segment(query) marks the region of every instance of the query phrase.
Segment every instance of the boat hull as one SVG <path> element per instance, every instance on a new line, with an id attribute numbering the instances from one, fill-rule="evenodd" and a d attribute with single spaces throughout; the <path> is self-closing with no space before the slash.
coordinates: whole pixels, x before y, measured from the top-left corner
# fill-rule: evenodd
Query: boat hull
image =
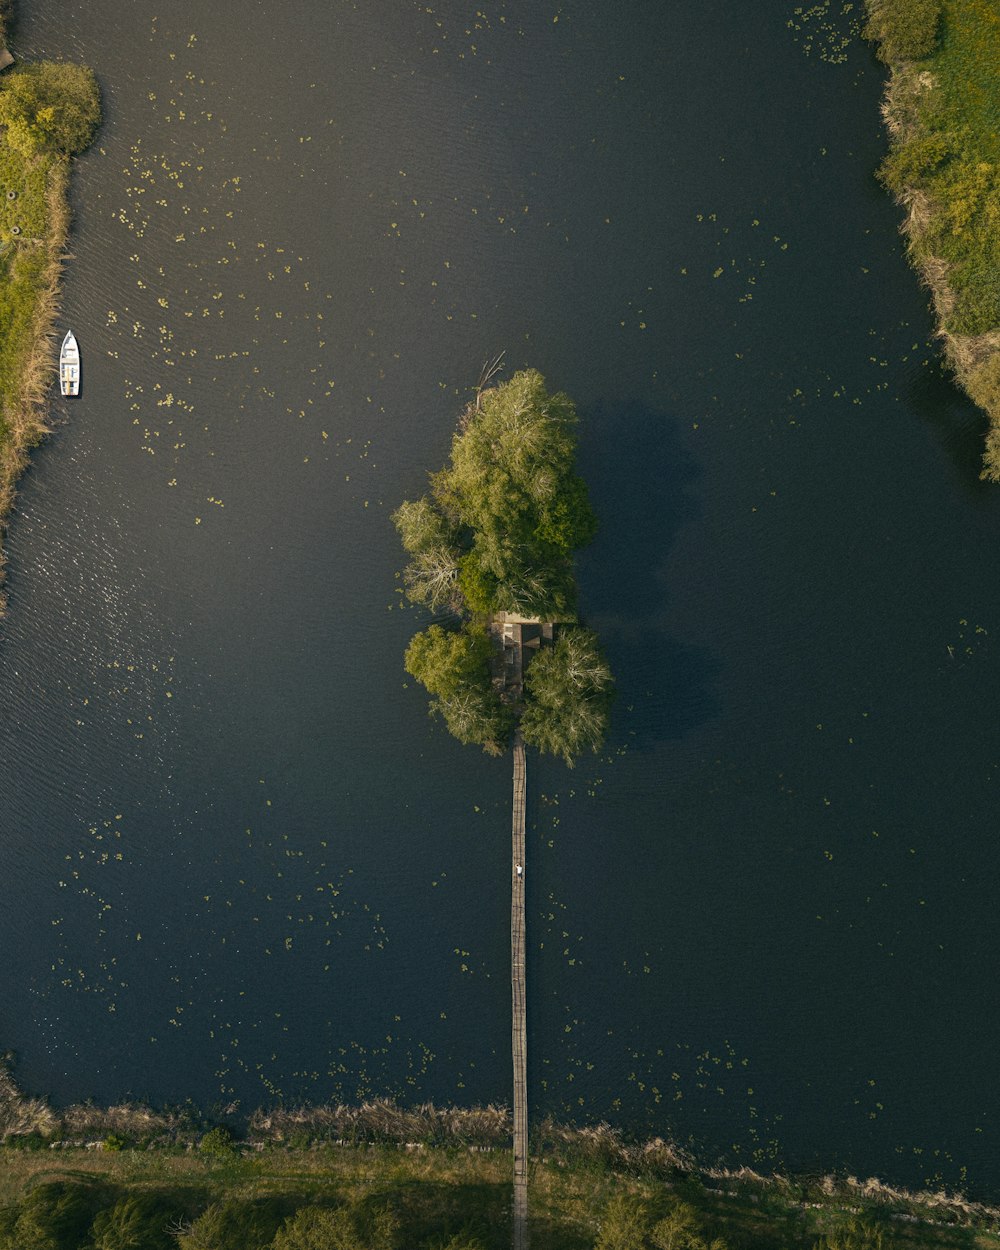
<path id="1" fill-rule="evenodd" d="M 77 396 L 79 392 L 81 378 L 80 355 L 77 342 L 72 332 L 68 332 L 64 339 L 60 354 L 59 375 L 61 395 L 66 396 Z"/>

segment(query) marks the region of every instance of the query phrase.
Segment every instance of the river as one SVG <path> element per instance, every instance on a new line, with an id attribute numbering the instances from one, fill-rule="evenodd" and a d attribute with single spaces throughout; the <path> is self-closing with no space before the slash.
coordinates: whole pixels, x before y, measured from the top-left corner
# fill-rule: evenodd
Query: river
<path id="1" fill-rule="evenodd" d="M 996 1190 L 997 742 L 1000 492 L 976 481 L 981 420 L 941 374 L 925 295 L 904 263 L 896 209 L 877 186 L 882 75 L 848 5 L 623 3 L 360 3 L 22 0 L 17 51 L 86 61 L 101 77 L 108 120 L 73 177 L 75 224 L 63 308 L 84 352 L 84 395 L 54 404 L 55 434 L 35 457 L 10 528 L 9 611 L 0 631 L 0 1040 L 17 1052 L 19 1081 L 57 1101 L 137 1097 L 210 1106 L 389 1095 L 463 1103 L 509 1100 L 509 760 L 494 762 L 450 741 L 400 667 L 405 643 L 426 618 L 402 604 L 392 508 L 422 491 L 486 358 L 505 348 L 510 369 L 531 364 L 580 405 L 581 459 L 603 527 L 579 565 L 584 615 L 603 637 L 620 686 L 608 749 L 571 771 L 529 755 L 528 924 L 531 1111 L 677 1137 L 713 1158 Z"/>

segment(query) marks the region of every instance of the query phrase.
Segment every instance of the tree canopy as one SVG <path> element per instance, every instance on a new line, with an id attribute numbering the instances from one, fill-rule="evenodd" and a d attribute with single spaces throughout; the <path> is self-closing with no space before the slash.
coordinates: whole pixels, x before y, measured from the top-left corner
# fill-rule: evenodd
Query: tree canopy
<path id="1" fill-rule="evenodd" d="M 88 68 L 64 62 L 42 62 L 11 70 L 4 76 L 0 90 L 0 126 L 4 126 L 6 142 L 28 157 L 41 153 L 73 154 L 84 150 L 91 141 L 101 118 L 100 94 L 95 76 Z"/>
<path id="2" fill-rule="evenodd" d="M 648 1204 L 637 1198 L 622 1193 L 612 1197 L 605 1208 L 594 1250 L 727 1250 L 726 1242 L 719 1238 L 708 1239 L 702 1219 L 696 1209 L 688 1203 L 675 1201 L 660 1219 L 655 1218 Z"/>
<path id="3" fill-rule="evenodd" d="M 548 394 L 541 373 L 526 369 L 501 385 L 482 391 L 464 415 L 453 438 L 449 463 L 430 477 L 430 489 L 420 500 L 404 502 L 392 516 L 410 560 L 402 577 L 410 601 L 455 618 L 454 627 L 433 626 L 410 642 L 405 668 L 434 695 L 431 706 L 459 741 L 480 743 L 488 752 L 503 751 L 516 718 L 489 674 L 492 645 L 482 623 L 495 612 L 562 623 L 575 621 L 574 552 L 593 539 L 597 526 L 585 483 L 575 470 L 577 412 L 571 399 L 563 393 Z M 525 691 L 525 740 L 570 762 L 580 750 L 597 749 L 606 727 L 612 680 L 592 634 L 583 632 L 574 643 L 557 648 L 561 660 L 556 664 L 543 653 L 534 659 L 533 667 L 543 660 L 542 677 Z M 590 685 L 577 679 L 584 635 L 592 670 Z"/>
<path id="4" fill-rule="evenodd" d="M 551 619 L 568 619 L 576 606 L 571 554 L 592 539 L 597 528 L 584 481 L 575 473 L 576 408 L 566 394 L 548 394 L 541 373 L 529 369 L 515 375 L 509 382 L 482 392 L 477 406 L 470 408 L 452 442 L 450 464 L 431 476 L 431 491 L 416 502 L 404 502 L 393 516 L 411 563 L 405 575 L 409 597 L 436 610 L 444 607 L 475 612 L 505 611 Z"/>
<path id="5" fill-rule="evenodd" d="M 367 1218 L 359 1212 L 344 1207 L 334 1208 L 309 1206 L 301 1208 L 289 1218 L 274 1239 L 273 1250 L 393 1250 L 398 1223 L 389 1211 L 383 1211 Z"/>
<path id="6" fill-rule="evenodd" d="M 579 753 L 598 750 L 605 736 L 613 692 L 613 680 L 609 666 L 600 651 L 596 634 L 579 626 L 562 629 L 553 647 L 542 650 L 532 661 L 525 678 L 526 695 L 521 721 L 524 741 L 542 751 L 561 756 L 571 768 Z"/>
<path id="7" fill-rule="evenodd" d="M 488 664 L 493 647 L 482 624 L 471 623 L 463 630 L 446 630 L 435 624 L 413 638 L 405 655 L 405 670 L 422 683 L 435 698 L 430 706 L 432 714 L 441 715 L 450 731 L 460 742 L 481 744 L 491 755 L 501 753 L 509 737 L 513 722 L 512 712 L 500 700 L 493 689 Z"/>
<path id="8" fill-rule="evenodd" d="M 93 1250 L 136 1250 L 139 1246 L 144 1250 L 177 1250 L 177 1241 L 169 1230 L 179 1213 L 155 1194 L 138 1193 L 124 1196 L 111 1207 L 101 1211 L 95 1216 L 90 1235 Z"/>

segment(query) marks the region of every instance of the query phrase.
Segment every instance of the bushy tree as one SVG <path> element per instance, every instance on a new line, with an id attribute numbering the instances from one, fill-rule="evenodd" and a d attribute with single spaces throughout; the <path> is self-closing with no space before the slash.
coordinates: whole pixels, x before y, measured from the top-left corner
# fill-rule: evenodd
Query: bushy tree
<path id="1" fill-rule="evenodd" d="M 227 1159 L 232 1157 L 236 1153 L 233 1138 L 231 1132 L 223 1126 L 216 1126 L 204 1134 L 198 1144 L 198 1148 L 201 1153 L 212 1158 Z"/>
<path id="2" fill-rule="evenodd" d="M 264 1250 L 269 1247 L 282 1222 L 282 1213 L 277 1204 L 270 1200 L 246 1201 L 235 1199 L 223 1199 L 210 1205 L 178 1239 L 179 1250 Z"/>
<path id="3" fill-rule="evenodd" d="M 577 410 L 566 394 L 549 394 L 539 372 L 527 369 L 500 386 L 480 392 L 476 405 L 467 411 L 453 440 L 449 465 L 431 476 L 431 490 L 421 500 L 404 502 L 392 516 L 410 560 L 403 574 L 408 598 L 436 610 L 447 608 L 468 619 L 504 612 L 514 616 L 564 622 L 574 619 L 576 593 L 572 560 L 574 551 L 592 539 L 597 526 L 584 482 L 575 472 Z M 514 715 L 494 690 L 489 675 L 489 642 L 467 627 L 446 634 L 435 626 L 411 642 L 405 666 L 436 697 L 430 711 L 443 716 L 451 733 L 462 742 L 476 742 L 494 754 L 503 751 L 513 726 Z M 570 761 L 581 749 L 595 749 L 604 736 L 609 696 L 592 672 L 589 682 L 578 682 L 579 641 L 559 645 L 557 662 L 545 652 L 534 660 L 539 680 L 528 685 L 528 705 L 524 709 L 525 739 Z M 559 723 L 543 724 L 556 714 Z M 610 690 L 610 674 L 602 670 Z"/>
<path id="4" fill-rule="evenodd" d="M 398 531 L 405 550 L 412 555 L 438 547 L 452 545 L 455 536 L 445 517 L 427 495 L 414 502 L 406 501 L 393 514 L 392 519 Z"/>
<path id="5" fill-rule="evenodd" d="M 949 135 L 935 131 L 912 139 L 895 147 L 879 168 L 879 177 L 886 187 L 899 196 L 916 187 L 926 186 L 932 175 L 952 154 L 953 144 Z"/>
<path id="6" fill-rule="evenodd" d="M 488 663 L 493 649 L 484 627 L 468 626 L 460 630 L 447 630 L 437 625 L 433 625 L 413 638 L 405 654 L 404 665 L 407 672 L 423 684 L 431 694 L 445 698 L 453 697 L 468 687 L 482 687 L 489 684 Z"/>
<path id="7" fill-rule="evenodd" d="M 624 1194 L 616 1194 L 609 1200 L 600 1220 L 598 1236 L 595 1243 L 595 1250 L 648 1250 L 648 1236 L 652 1221 L 646 1205 L 640 1200 Z"/>
<path id="8" fill-rule="evenodd" d="M 450 464 L 431 477 L 432 492 L 418 501 L 403 503 L 393 517 L 405 548 L 412 558 L 404 576 L 409 598 L 436 609 L 446 606 L 483 613 L 500 610 L 563 619 L 572 612 L 574 596 L 571 560 L 573 551 L 592 539 L 596 525 L 584 482 L 574 473 L 576 410 L 567 395 L 547 393 L 541 374 L 530 369 L 515 375 L 509 382 L 481 393 L 478 407 L 469 411 L 452 444 Z"/>
<path id="9" fill-rule="evenodd" d="M 613 678 L 593 632 L 581 627 L 568 627 L 561 630 L 554 646 L 542 649 L 533 659 L 525 677 L 527 696 L 521 720 L 524 741 L 542 751 L 560 756 L 572 768 L 575 757 L 586 751 L 598 751 L 606 733 L 613 692 Z"/>
<path id="10" fill-rule="evenodd" d="M 693 1206 L 684 1202 L 678 1202 L 673 1205 L 668 1214 L 656 1222 L 650 1232 L 650 1244 L 657 1250 L 726 1250 L 726 1243 L 719 1238 L 708 1241 L 703 1228 L 701 1217 Z"/>
<path id="11" fill-rule="evenodd" d="M 92 1186 L 61 1182 L 51 1182 L 36 1186 L 22 1203 L 15 1219 L 4 1219 L 9 1231 L 0 1234 L 0 1250 L 75 1250 L 82 1242 L 91 1222 L 100 1192 Z"/>
<path id="12" fill-rule="evenodd" d="M 441 715 L 451 734 L 464 745 L 480 745 L 490 755 L 500 755 L 506 749 L 513 726 L 513 715 L 491 690 L 469 688 L 450 698 L 439 699 L 430 706 L 431 715 Z"/>
<path id="13" fill-rule="evenodd" d="M 404 582 L 409 599 L 435 610 L 447 609 L 458 612 L 462 605 L 458 578 L 460 553 L 453 528 L 428 495 L 415 502 L 406 501 L 397 509 L 392 518 L 411 560 L 404 572 Z"/>
<path id="14" fill-rule="evenodd" d="M 459 575 L 459 555 L 456 549 L 444 545 L 417 552 L 404 571 L 404 584 L 408 596 L 412 602 L 422 604 L 434 611 L 446 610 L 455 613 L 459 612 L 462 605 Z"/>
<path id="15" fill-rule="evenodd" d="M 438 508 L 466 538 L 475 554 L 476 571 L 492 579 L 492 609 L 560 618 L 573 609 L 573 584 L 570 560 L 573 551 L 592 539 L 596 526 L 583 481 L 575 473 L 575 431 L 577 416 L 573 403 L 565 394 L 548 395 L 541 374 L 532 369 L 518 373 L 507 383 L 481 393 L 480 404 L 453 440 L 450 466 L 432 477 L 432 492 Z"/>
<path id="16" fill-rule="evenodd" d="M 863 32 L 867 38 L 878 41 L 878 56 L 888 63 L 924 58 L 933 51 L 937 42 L 942 10 L 942 0 L 867 0 L 868 21 Z"/>
<path id="17" fill-rule="evenodd" d="M 139 1193 L 122 1198 L 111 1207 L 97 1214 L 93 1222 L 88 1250 L 176 1250 L 176 1241 L 169 1228 L 175 1212 L 154 1195 Z"/>
<path id="18" fill-rule="evenodd" d="M 852 1218 L 842 1229 L 826 1234 L 815 1243 L 814 1250 L 894 1250 L 898 1243 L 883 1224 L 863 1218 Z"/>
<path id="19" fill-rule="evenodd" d="M 72 154 L 84 150 L 92 140 L 101 116 L 100 97 L 96 79 L 90 69 L 64 62 L 43 62 L 11 71 L 5 75 L 0 86 L 0 123 L 5 129 L 6 142 L 28 157 L 41 152 Z"/>
<path id="20" fill-rule="evenodd" d="M 391 1212 L 381 1211 L 371 1215 L 347 1208 L 303 1207 L 287 1220 L 274 1239 L 273 1250 L 393 1250 L 398 1224 Z"/>
<path id="21" fill-rule="evenodd" d="M 488 667 L 492 646 L 484 627 L 469 624 L 460 630 L 447 630 L 435 624 L 412 639 L 405 656 L 405 670 L 422 683 L 435 698 L 430 707 L 431 714 L 442 716 L 450 732 L 463 744 L 479 744 L 490 754 L 500 754 L 505 748 L 513 726 L 512 713 L 502 702 L 493 687 Z"/>

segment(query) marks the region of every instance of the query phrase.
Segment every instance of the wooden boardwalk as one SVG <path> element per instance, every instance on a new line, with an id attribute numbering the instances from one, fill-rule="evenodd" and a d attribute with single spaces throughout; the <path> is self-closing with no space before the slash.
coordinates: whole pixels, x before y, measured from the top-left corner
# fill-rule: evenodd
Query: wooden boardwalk
<path id="1" fill-rule="evenodd" d="M 528 1250 L 528 1139 L 527 1124 L 525 930 L 525 801 L 526 779 L 524 743 L 518 728 L 514 741 L 512 845 L 511 971 L 512 987 L 512 1040 L 514 1125 L 513 1146 L 513 1250 Z"/>

